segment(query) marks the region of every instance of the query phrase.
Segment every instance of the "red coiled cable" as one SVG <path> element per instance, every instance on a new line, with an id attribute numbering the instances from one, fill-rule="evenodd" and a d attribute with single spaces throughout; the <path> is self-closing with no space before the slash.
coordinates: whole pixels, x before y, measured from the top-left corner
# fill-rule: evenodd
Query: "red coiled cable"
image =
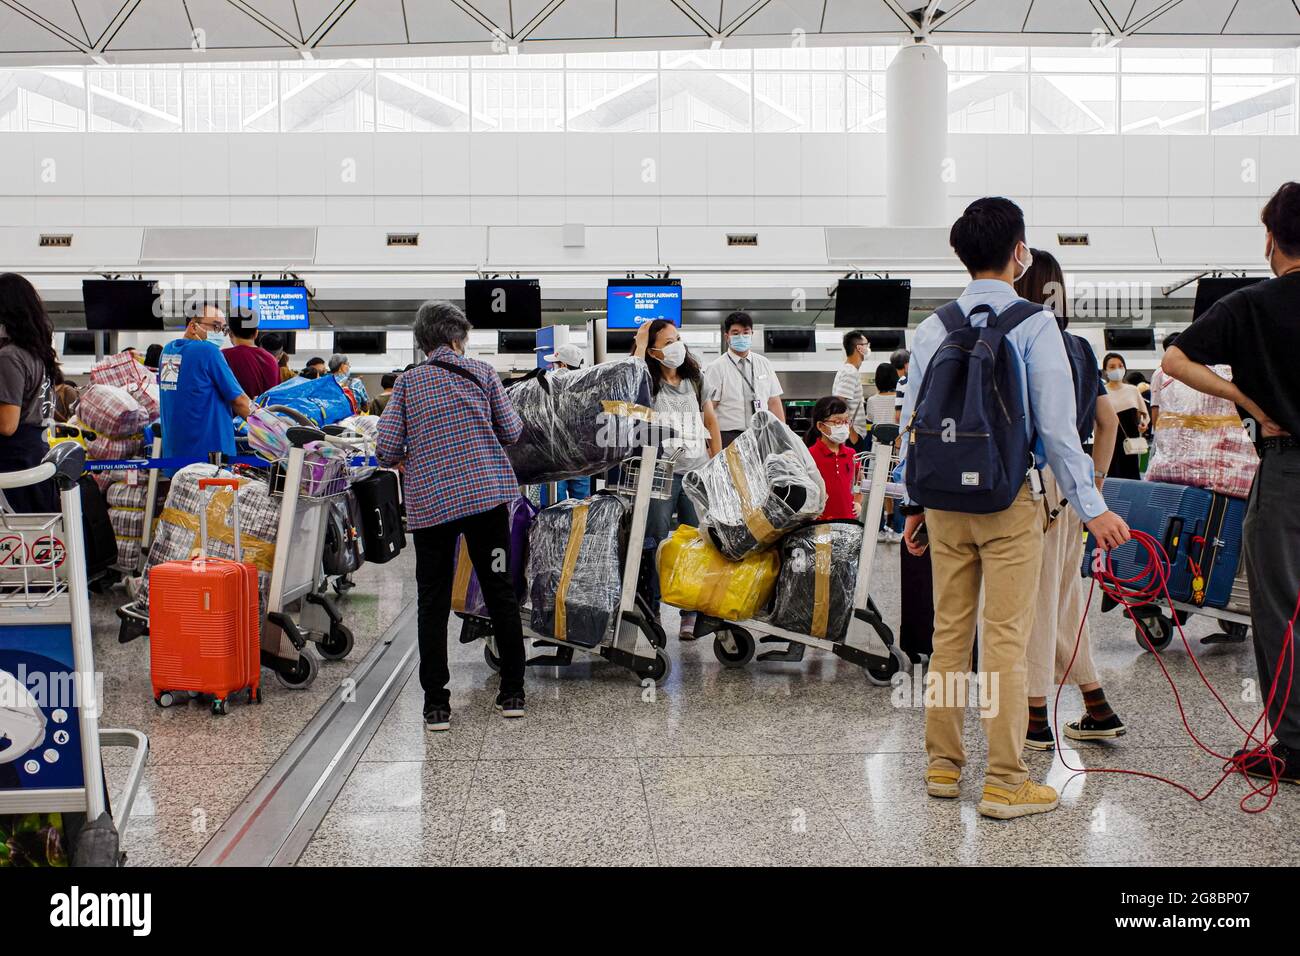
<path id="1" fill-rule="evenodd" d="M 1206 800 L 1234 773 L 1240 773 L 1250 789 L 1238 804 L 1244 812 L 1257 813 L 1267 809 L 1278 792 L 1281 760 L 1270 752 L 1269 741 L 1274 735 L 1266 720 L 1277 698 L 1283 663 L 1286 663 L 1287 678 L 1282 700 L 1289 700 L 1295 671 L 1294 636 L 1296 623 L 1300 616 L 1300 594 L 1285 633 L 1280 657 L 1261 715 L 1248 730 L 1238 721 L 1202 670 L 1189 644 L 1168 588 L 1170 562 L 1167 553 L 1156 539 L 1141 531 L 1131 531 L 1138 548 L 1146 553 L 1146 560 L 1138 574 L 1126 578 L 1116 575 L 1109 553 L 1101 565 L 1093 569 L 1092 581 L 1070 661 L 1059 683 L 1053 710 L 1053 728 L 1059 739 L 1059 707 L 1061 694 L 1077 657 L 1092 600 L 1098 586 L 1113 600 L 1124 608 L 1153 655 L 1173 693 L 1184 727 L 1192 740 L 1202 751 L 1225 762 L 1223 774 L 1207 792 L 1198 794 L 1187 786 L 1154 773 L 1117 768 L 1087 768 L 1070 766 L 1061 752 L 1062 763 L 1070 770 L 1082 773 L 1111 773 L 1148 778 L 1177 788 L 1199 802 Z M 1155 649 L 1134 609 L 1158 602 L 1162 598 L 1167 603 L 1179 635 L 1202 682 L 1232 721 L 1246 735 L 1241 755 L 1222 755 L 1202 742 L 1190 726 L 1179 692 L 1160 655 Z M 1258 785 L 1246 772 L 1247 765 L 1266 760 L 1271 778 Z M 1255 734 L 1262 722 L 1264 726 L 1262 739 Z M 1247 805 L 1258 799 L 1262 799 L 1262 805 Z"/>

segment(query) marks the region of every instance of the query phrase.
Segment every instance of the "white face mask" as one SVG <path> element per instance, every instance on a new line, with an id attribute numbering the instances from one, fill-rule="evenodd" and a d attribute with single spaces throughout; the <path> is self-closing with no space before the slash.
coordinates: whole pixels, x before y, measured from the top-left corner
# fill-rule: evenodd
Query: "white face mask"
<path id="1" fill-rule="evenodd" d="M 664 366 L 670 369 L 676 369 L 684 363 L 687 353 L 686 345 L 680 339 L 658 350 L 661 354 L 659 360 Z"/>
<path id="2" fill-rule="evenodd" d="M 827 436 L 830 440 L 838 444 L 844 444 L 849 439 L 850 427 L 846 424 L 831 425 Z"/>
<path id="3" fill-rule="evenodd" d="M 1108 380 L 1112 382 L 1121 382 L 1123 379 L 1125 374 L 1125 370 L 1121 368 L 1115 368 L 1107 371 Z"/>
<path id="4" fill-rule="evenodd" d="M 1016 277 L 1015 281 L 1018 282 L 1024 277 L 1032 266 L 1034 261 L 1032 254 L 1026 246 L 1026 254 L 1027 258 L 1024 262 L 1016 255 L 1016 263 L 1020 270 Z"/>
<path id="5" fill-rule="evenodd" d="M 224 333 L 220 333 L 208 331 L 204 340 L 215 345 L 220 349 L 224 349 L 228 347 L 229 343 L 228 336 Z"/>

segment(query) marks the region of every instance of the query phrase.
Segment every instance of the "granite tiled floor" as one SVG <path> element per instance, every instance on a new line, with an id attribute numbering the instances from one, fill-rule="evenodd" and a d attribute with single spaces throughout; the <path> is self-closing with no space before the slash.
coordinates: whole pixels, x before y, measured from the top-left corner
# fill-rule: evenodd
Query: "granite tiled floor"
<path id="1" fill-rule="evenodd" d="M 663 687 L 648 692 L 624 671 L 599 661 L 529 672 L 529 716 L 522 722 L 503 722 L 491 709 L 495 680 L 476 645 L 453 644 L 453 730 L 445 735 L 424 733 L 420 720 L 422 695 L 415 680 L 406 686 L 299 863 L 303 865 L 468 863 L 543 864 L 1040 864 L 1118 863 L 1198 865 L 1300 863 L 1300 791 L 1286 786 L 1266 813 L 1246 814 L 1237 805 L 1249 788 L 1236 776 L 1202 803 L 1165 784 L 1130 775 L 1078 772 L 1072 768 L 1137 770 L 1172 777 L 1200 795 L 1218 782 L 1220 762 L 1189 741 L 1156 661 L 1136 644 L 1128 620 L 1092 609 L 1096 654 L 1110 698 L 1131 729 L 1120 742 L 1027 757 L 1033 774 L 1061 789 L 1062 807 L 1053 814 L 1008 823 L 981 819 L 975 811 L 985 750 L 974 714 L 966 726 L 970 768 L 960 801 L 930 801 L 922 791 L 924 711 L 895 703 L 892 691 L 867 684 L 859 669 L 813 650 L 799 664 L 752 664 L 741 670 L 725 670 L 714 659 L 709 641 L 669 644 L 675 669 Z M 1252 719 L 1253 656 L 1245 646 L 1201 646 L 1198 639 L 1214 630 L 1210 621 L 1194 620 L 1187 629 L 1197 661 L 1241 720 Z M 1196 676 L 1186 650 L 1179 643 L 1164 653 L 1193 727 L 1205 744 L 1223 754 L 1242 739 Z M 882 550 L 876 598 L 888 620 L 897 621 L 896 545 Z M 1081 706 L 1077 691 L 1066 690 L 1060 705 L 1061 721 L 1075 718 Z M 665 608 L 665 623 L 675 634 L 676 612 Z"/>

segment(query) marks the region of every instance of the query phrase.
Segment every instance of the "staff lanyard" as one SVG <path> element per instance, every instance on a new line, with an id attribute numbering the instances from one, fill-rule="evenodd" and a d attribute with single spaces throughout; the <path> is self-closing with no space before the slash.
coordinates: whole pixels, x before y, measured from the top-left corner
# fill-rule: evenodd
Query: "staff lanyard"
<path id="1" fill-rule="evenodd" d="M 733 359 L 728 355 L 729 359 L 740 376 L 743 382 L 750 392 L 752 402 L 756 405 L 758 401 L 756 392 L 753 365 L 753 360 L 749 358 L 739 360 Z M 749 362 L 749 374 L 748 378 L 740 366 L 741 362 Z"/>

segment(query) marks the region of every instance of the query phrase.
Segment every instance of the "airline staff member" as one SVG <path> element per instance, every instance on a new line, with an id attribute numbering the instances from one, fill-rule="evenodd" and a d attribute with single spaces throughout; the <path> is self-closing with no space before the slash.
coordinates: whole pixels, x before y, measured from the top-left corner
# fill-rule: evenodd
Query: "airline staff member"
<path id="1" fill-rule="evenodd" d="M 723 325 L 723 340 L 727 350 L 705 368 L 703 393 L 706 399 L 705 408 L 716 415 L 723 448 L 729 446 L 747 427 L 754 413 L 766 408 L 782 421 L 786 418 L 781 402 L 782 388 L 770 361 L 763 356 L 752 351 L 753 320 L 746 312 L 735 312 L 728 316 Z"/>

